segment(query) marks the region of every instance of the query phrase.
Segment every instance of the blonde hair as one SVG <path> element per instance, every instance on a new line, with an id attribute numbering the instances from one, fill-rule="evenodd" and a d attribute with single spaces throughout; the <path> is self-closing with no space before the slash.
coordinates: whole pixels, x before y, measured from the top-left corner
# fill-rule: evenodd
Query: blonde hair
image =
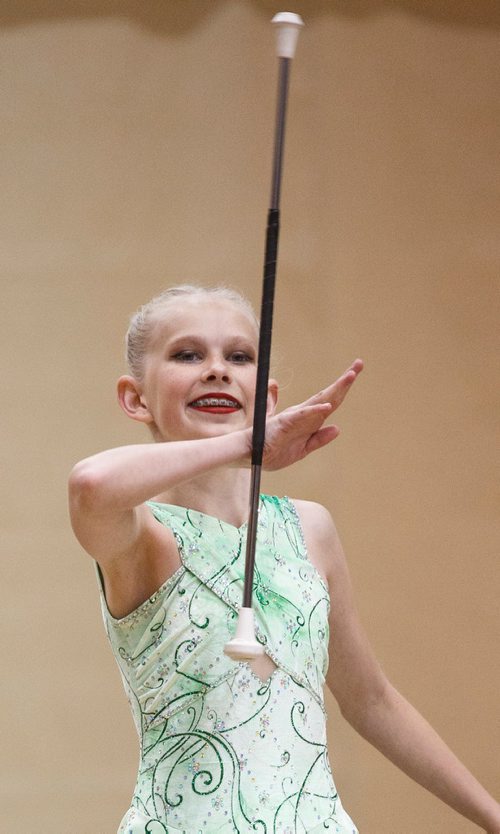
<path id="1" fill-rule="evenodd" d="M 200 295 L 207 296 L 207 300 L 214 299 L 222 299 L 232 302 L 246 313 L 253 321 L 258 329 L 259 323 L 251 303 L 240 293 L 235 289 L 222 285 L 210 287 L 187 284 L 183 284 L 166 289 L 142 306 L 132 315 L 126 335 L 126 359 L 130 372 L 137 380 L 141 380 L 143 375 L 144 359 L 148 349 L 152 330 L 156 321 L 156 316 L 158 312 L 169 304 L 172 300 Z"/>

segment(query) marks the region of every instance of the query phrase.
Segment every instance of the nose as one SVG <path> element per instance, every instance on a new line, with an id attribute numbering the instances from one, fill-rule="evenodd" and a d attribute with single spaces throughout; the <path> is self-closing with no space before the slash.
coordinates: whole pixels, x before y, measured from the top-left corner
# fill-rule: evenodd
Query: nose
<path id="1" fill-rule="evenodd" d="M 202 375 L 202 380 L 206 382 L 222 381 L 227 383 L 231 382 L 231 375 L 229 367 L 223 358 L 217 357 L 212 357 L 207 363 Z"/>

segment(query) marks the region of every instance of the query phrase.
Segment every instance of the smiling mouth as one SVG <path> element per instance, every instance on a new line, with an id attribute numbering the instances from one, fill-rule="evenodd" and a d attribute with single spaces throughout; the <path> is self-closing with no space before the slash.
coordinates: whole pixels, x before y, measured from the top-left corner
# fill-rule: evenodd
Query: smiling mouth
<path id="1" fill-rule="evenodd" d="M 205 397 L 199 398 L 189 403 L 189 408 L 192 408 L 197 411 L 205 412 L 215 414 L 225 414 L 235 412 L 242 408 L 241 404 L 234 398 L 225 395 L 223 396 L 210 395 Z"/>

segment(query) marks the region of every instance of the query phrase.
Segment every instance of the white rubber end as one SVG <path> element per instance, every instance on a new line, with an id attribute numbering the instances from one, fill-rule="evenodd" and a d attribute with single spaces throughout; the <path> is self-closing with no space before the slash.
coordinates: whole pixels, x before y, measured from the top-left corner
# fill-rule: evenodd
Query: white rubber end
<path id="1" fill-rule="evenodd" d="M 251 660 L 264 654 L 264 647 L 255 639 L 254 617 L 252 608 L 244 608 L 242 607 L 239 612 L 235 637 L 224 646 L 224 653 L 233 660 L 240 661 Z"/>
<path id="2" fill-rule="evenodd" d="M 299 33 L 304 24 L 301 17 L 297 14 L 289 12 L 282 12 L 277 14 L 273 17 L 272 22 L 275 26 L 277 31 L 277 56 L 287 58 L 293 58 L 295 54 Z"/>

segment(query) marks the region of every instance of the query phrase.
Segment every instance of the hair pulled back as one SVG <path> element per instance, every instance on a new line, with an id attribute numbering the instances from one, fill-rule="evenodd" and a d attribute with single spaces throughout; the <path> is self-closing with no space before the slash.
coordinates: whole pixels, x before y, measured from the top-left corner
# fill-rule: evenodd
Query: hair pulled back
<path id="1" fill-rule="evenodd" d="M 257 329 L 259 324 L 251 303 L 240 293 L 235 289 L 221 285 L 210 287 L 188 284 L 183 284 L 166 289 L 143 305 L 132 315 L 126 335 L 126 360 L 131 374 L 138 380 L 142 380 L 144 365 L 144 358 L 147 352 L 152 331 L 162 310 L 173 300 L 196 296 L 206 296 L 208 302 L 212 299 L 222 299 L 232 302 L 246 313 L 255 322 Z"/>

